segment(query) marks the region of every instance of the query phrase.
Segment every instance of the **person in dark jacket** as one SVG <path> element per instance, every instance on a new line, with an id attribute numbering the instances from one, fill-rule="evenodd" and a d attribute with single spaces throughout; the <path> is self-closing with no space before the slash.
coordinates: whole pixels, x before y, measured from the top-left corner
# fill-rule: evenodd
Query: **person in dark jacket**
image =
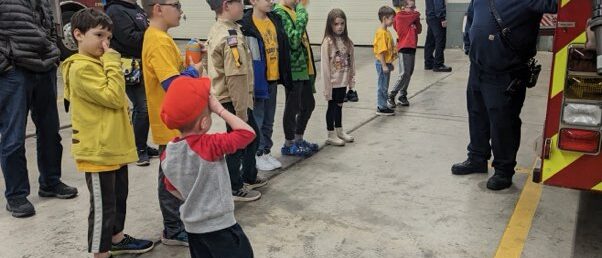
<path id="1" fill-rule="evenodd" d="M 245 0 L 245 4 L 251 4 L 255 7 L 247 10 L 241 22 L 243 34 L 249 39 L 249 42 L 256 42 L 259 44 L 249 44 L 251 48 L 255 48 L 259 51 L 253 51 L 255 94 L 254 111 L 254 115 L 260 130 L 260 141 L 256 159 L 257 169 L 269 171 L 282 167 L 282 164 L 278 160 L 271 155 L 271 149 L 273 145 L 272 136 L 275 113 L 276 109 L 277 85 L 281 84 L 288 88 L 292 87 L 292 80 L 290 63 L 288 39 L 285 31 L 279 16 L 275 15 L 271 11 L 273 4 L 268 0 Z M 256 58 L 255 54 L 260 54 Z"/>
<path id="2" fill-rule="evenodd" d="M 59 61 L 60 52 L 56 44 L 56 35 L 50 3 L 46 0 L 3 0 L 0 11 L 0 162 L 6 185 L 5 196 L 7 200 L 7 209 L 15 217 L 26 217 L 36 214 L 33 205 L 27 200 L 30 190 L 25 152 L 25 137 L 28 114 L 31 110 L 31 116 L 36 128 L 37 152 L 38 169 L 40 173 L 38 194 L 43 197 L 72 198 L 78 194 L 77 189 L 66 185 L 60 180 L 61 174 L 62 147 L 59 132 L 59 121 L 57 103 L 57 65 Z"/>
<path id="3" fill-rule="evenodd" d="M 467 103 L 469 119 L 470 142 L 468 146 L 468 160 L 452 166 L 452 174 L 459 175 L 488 172 L 487 162 L 493 153 L 494 159 L 492 164 L 496 173 L 487 181 L 487 189 L 500 190 L 511 186 L 516 164 L 516 155 L 520 145 L 521 131 L 520 113 L 525 99 L 526 86 L 522 84 L 511 84 L 511 82 L 523 77 L 527 69 L 527 62 L 536 55 L 536 43 L 541 19 L 544 13 L 556 13 L 558 4 L 557 0 L 493 0 L 502 22 L 500 27 L 490 11 L 490 0 L 472 0 L 468 8 L 465 32 L 465 46 L 471 62 L 467 93 Z M 510 33 L 502 35 L 499 28 L 509 28 Z"/>
<path id="4" fill-rule="evenodd" d="M 447 24 L 446 13 L 446 0 L 426 0 L 426 18 L 428 27 L 426 40 L 424 50 L 425 70 L 432 70 L 436 72 L 451 72 L 452 68 L 445 65 L 444 62 L 444 51 L 446 43 Z"/>
<path id="5" fill-rule="evenodd" d="M 128 60 L 127 64 L 132 62 L 140 68 L 140 64 L 144 32 L 148 26 L 148 19 L 143 9 L 136 4 L 136 0 L 108 0 L 104 10 L 113 22 L 113 37 L 111 41 L 111 47 L 122 54 L 122 57 Z M 146 99 L 145 89 L 142 78 L 142 72 L 131 67 L 126 67 L 130 73 L 126 76 L 126 92 L 133 105 L 132 118 L 135 138 L 139 159 L 136 164 L 139 166 L 146 166 L 150 165 L 149 157 L 159 157 L 158 149 L 152 148 L 147 145 L 149 129 L 149 120 Z"/>

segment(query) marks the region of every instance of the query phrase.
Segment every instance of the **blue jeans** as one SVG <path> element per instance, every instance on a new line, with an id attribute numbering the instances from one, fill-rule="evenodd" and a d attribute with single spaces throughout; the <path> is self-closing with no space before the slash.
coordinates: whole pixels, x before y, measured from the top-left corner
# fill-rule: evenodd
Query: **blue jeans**
<path id="1" fill-rule="evenodd" d="M 126 92 L 129 98 L 133 105 L 132 120 L 134 132 L 136 146 L 138 151 L 146 151 L 149 131 L 149 120 L 148 113 L 146 96 L 145 91 L 145 86 L 141 80 L 141 83 L 136 85 L 130 85 L 126 86 Z"/>
<path id="2" fill-rule="evenodd" d="M 260 132 L 258 136 L 260 139 L 259 143 L 258 152 L 269 153 L 273 145 L 272 137 L 275 114 L 276 109 L 277 95 L 277 82 L 270 82 L 268 89 L 269 95 L 269 99 L 255 99 L 253 114 Z"/>
<path id="3" fill-rule="evenodd" d="M 37 152 L 37 163 L 40 174 L 39 183 L 41 187 L 52 187 L 60 182 L 61 172 L 62 147 L 59 132 L 59 122 L 57 102 L 56 68 L 44 73 L 36 73 L 23 68 L 16 67 L 0 75 L 0 163 L 6 184 L 5 197 L 9 199 L 23 198 L 29 195 L 30 189 L 25 152 L 25 138 L 28 113 L 31 109 L 31 116 L 36 128 Z"/>
<path id="4" fill-rule="evenodd" d="M 393 69 L 393 65 L 391 64 L 386 64 L 389 68 L 389 72 L 388 73 L 384 73 L 382 68 L 382 64 L 378 60 L 375 62 L 376 70 L 378 75 L 377 96 L 377 104 L 378 108 L 382 109 L 386 109 L 387 107 L 388 87 L 389 89 L 390 77 L 391 72 Z"/>

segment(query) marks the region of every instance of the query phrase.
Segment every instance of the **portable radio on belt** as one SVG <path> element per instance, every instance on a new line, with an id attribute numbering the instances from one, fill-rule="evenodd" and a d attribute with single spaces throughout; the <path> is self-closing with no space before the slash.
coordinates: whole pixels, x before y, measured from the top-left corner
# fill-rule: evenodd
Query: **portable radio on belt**
<path id="1" fill-rule="evenodd" d="M 228 30 L 229 34 L 227 41 L 228 46 L 230 47 L 237 67 L 241 67 L 240 54 L 237 47 L 238 45 L 237 31 L 232 29 L 233 30 Z"/>

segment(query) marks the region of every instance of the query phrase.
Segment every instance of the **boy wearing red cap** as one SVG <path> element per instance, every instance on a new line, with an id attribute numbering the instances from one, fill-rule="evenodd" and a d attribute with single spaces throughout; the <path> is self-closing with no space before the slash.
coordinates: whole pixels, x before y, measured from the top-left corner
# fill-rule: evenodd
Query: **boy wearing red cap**
<path id="1" fill-rule="evenodd" d="M 161 119 L 169 129 L 178 129 L 182 134 L 167 144 L 165 151 L 161 157 L 161 166 L 165 176 L 164 182 L 168 191 L 183 201 L 180 210 L 180 217 L 187 232 L 191 257 L 235 257 L 240 258 L 253 257 L 253 251 L 248 239 L 234 218 L 234 204 L 231 192 L 228 169 L 224 156 L 244 148 L 256 138 L 253 128 L 223 107 L 217 99 L 209 94 L 211 82 L 206 78 L 197 79 L 186 77 L 179 77 L 173 81 L 164 99 L 161 110 Z M 212 112 L 222 118 L 232 129 L 229 133 L 207 134 L 211 127 L 212 121 L 211 116 Z"/>

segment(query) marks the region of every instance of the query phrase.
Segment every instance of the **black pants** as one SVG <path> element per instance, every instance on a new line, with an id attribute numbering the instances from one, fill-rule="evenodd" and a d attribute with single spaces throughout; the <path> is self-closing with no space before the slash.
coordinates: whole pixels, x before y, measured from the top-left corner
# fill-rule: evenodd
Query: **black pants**
<path id="1" fill-rule="evenodd" d="M 328 101 L 328 108 L 326 114 L 326 122 L 328 131 L 333 131 L 335 127 L 338 128 L 342 127 L 342 106 L 341 106 L 344 102 L 344 98 L 346 94 L 346 88 L 333 88 L 331 93 L 332 99 Z"/>
<path id="2" fill-rule="evenodd" d="M 425 43 L 424 52 L 425 67 L 437 68 L 444 64 L 444 51 L 446 43 L 446 35 L 447 29 L 442 26 L 440 19 L 436 18 L 427 18 L 428 29 L 427 30 L 427 35 Z"/>
<path id="3" fill-rule="evenodd" d="M 306 80 L 302 81 L 297 81 L 293 82 L 293 88 L 285 88 L 286 96 L 283 122 L 283 126 L 286 140 L 295 140 L 295 134 L 302 135 L 305 133 L 305 129 L 315 107 L 315 100 L 314 98 L 311 80 Z"/>
<path id="4" fill-rule="evenodd" d="M 165 176 L 162 170 L 161 166 L 159 166 L 158 183 L 158 194 L 160 209 L 162 214 L 164 227 L 164 237 L 171 238 L 184 230 L 184 226 L 180 218 L 180 214 L 179 209 L 183 202 L 179 199 L 167 191 L 165 187 L 164 180 Z M 159 150 L 161 154 L 165 151 L 165 145 L 159 146 Z"/>
<path id="5" fill-rule="evenodd" d="M 123 231 L 126 214 L 128 190 L 128 166 L 122 166 L 119 170 L 104 172 L 85 173 L 86 184 L 90 193 L 90 210 L 88 220 L 88 252 L 93 253 L 100 253 L 110 251 L 112 242 L 112 236 Z"/>
<path id="6" fill-rule="evenodd" d="M 497 174 L 509 177 L 513 177 L 516 164 L 516 155 L 520 145 L 521 133 L 521 124 L 520 114 L 525 98 L 526 89 L 522 88 L 513 93 L 505 92 L 511 79 L 509 74 L 496 75 L 483 72 L 473 63 L 471 66 L 467 91 L 467 104 L 469 116 L 470 142 L 468 146 L 468 157 L 472 160 L 479 162 L 486 162 L 491 156 L 492 151 L 494 156 L 493 165 Z"/>
<path id="7" fill-rule="evenodd" d="M 201 234 L 188 233 L 189 244 L 189 248 L 192 258 L 250 258 L 254 257 L 251 245 L 248 239 L 239 224 L 236 224 L 228 228 L 213 232 Z"/>
<path id="8" fill-rule="evenodd" d="M 256 166 L 256 162 L 255 158 L 259 144 L 259 130 L 255 120 L 252 110 L 248 109 L 247 113 L 248 119 L 247 123 L 252 127 L 256 135 L 257 135 L 252 142 L 243 149 L 239 150 L 235 154 L 226 155 L 226 161 L 230 176 L 232 190 L 236 191 L 242 188 L 244 182 L 253 183 L 256 181 L 258 172 Z M 225 108 L 232 113 L 235 113 L 234 107 L 232 102 L 223 103 L 224 108 Z M 232 131 L 232 128 L 226 124 L 227 130 L 228 132 Z M 242 164 L 242 170 L 240 169 Z"/>
<path id="9" fill-rule="evenodd" d="M 132 121 L 134 132 L 136 146 L 138 151 L 146 151 L 149 131 L 149 121 L 145 88 L 142 80 L 139 84 L 133 85 L 126 85 L 126 91 L 127 95 L 133 105 L 132 110 Z"/>

